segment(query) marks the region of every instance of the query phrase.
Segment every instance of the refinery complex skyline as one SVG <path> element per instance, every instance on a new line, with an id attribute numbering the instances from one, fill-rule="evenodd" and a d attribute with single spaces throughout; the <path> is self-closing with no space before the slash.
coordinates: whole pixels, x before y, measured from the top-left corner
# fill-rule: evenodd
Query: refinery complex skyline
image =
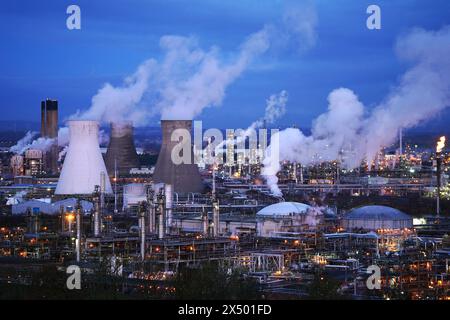
<path id="1" fill-rule="evenodd" d="M 307 301 L 450 300 L 450 90 L 450 6 L 448 1 L 353 1 L 289 0 L 228 2 L 212 0 L 131 1 L 124 3 L 105 1 L 27 1 L 3 1 L 0 5 L 0 34 L 4 35 L 0 101 L 0 217 L 0 300 L 101 300 L 149 300 L 172 316 L 217 317 L 227 315 L 274 317 L 284 308 L 274 301 L 289 300 L 296 309 Z M 213 301 L 227 301 L 216 306 Z"/>

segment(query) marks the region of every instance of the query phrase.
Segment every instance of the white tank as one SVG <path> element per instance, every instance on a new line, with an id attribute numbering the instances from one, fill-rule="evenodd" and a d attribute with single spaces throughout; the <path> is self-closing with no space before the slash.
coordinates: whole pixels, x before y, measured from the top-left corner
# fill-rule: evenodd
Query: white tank
<path id="1" fill-rule="evenodd" d="M 68 121 L 70 136 L 69 146 L 55 193 L 60 195 L 87 194 L 93 193 L 96 185 L 101 185 L 101 176 L 103 172 L 108 178 L 106 167 L 100 151 L 98 135 L 99 133 L 99 124 L 95 121 Z M 112 194 L 111 181 L 107 178 L 105 182 L 105 193 Z"/>

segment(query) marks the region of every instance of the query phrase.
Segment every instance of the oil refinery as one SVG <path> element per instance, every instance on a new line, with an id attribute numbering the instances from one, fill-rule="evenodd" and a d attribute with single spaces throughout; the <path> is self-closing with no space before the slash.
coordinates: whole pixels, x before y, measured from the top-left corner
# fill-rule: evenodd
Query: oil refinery
<path id="1" fill-rule="evenodd" d="M 118 2 L 74 0 L 71 5 L 48 1 L 27 1 L 0 5 L 0 22 L 4 22 L 0 82 L 1 119 L 0 124 L 0 299 L 125 300 L 238 300 L 258 302 L 239 307 L 239 311 L 265 316 L 274 300 L 421 300 L 450 301 L 450 126 L 450 1 L 375 1 L 371 5 L 304 0 L 260 1 L 199 1 L 191 5 L 179 0 Z M 211 316 L 216 312 L 206 306 L 185 304 L 179 312 Z"/>

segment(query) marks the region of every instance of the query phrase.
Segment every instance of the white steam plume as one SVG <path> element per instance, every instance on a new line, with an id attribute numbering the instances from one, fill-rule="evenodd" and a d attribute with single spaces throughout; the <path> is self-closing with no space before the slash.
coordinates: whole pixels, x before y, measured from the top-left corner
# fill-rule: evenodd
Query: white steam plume
<path id="1" fill-rule="evenodd" d="M 327 112 L 316 119 L 313 124 L 311 136 L 305 136 L 299 129 L 287 129 L 279 133 L 274 141 L 280 140 L 279 145 L 271 143 L 267 150 L 267 156 L 264 160 L 263 174 L 269 186 L 274 194 L 280 195 L 276 175 L 280 169 L 279 160 L 295 161 L 307 165 L 324 161 L 339 160 L 344 167 L 353 168 L 359 165 L 366 158 L 370 164 L 379 150 L 394 143 L 400 128 L 407 129 L 415 126 L 437 115 L 441 111 L 450 105 L 450 41 L 450 27 L 447 26 L 436 32 L 417 29 L 398 41 L 396 48 L 399 57 L 413 63 L 412 67 L 402 76 L 398 86 L 394 88 L 383 102 L 365 115 L 364 107 L 355 94 L 351 90 L 342 88 L 332 91 L 329 96 L 329 107 Z M 279 147 L 279 152 L 270 152 L 278 149 Z"/>
<path id="2" fill-rule="evenodd" d="M 29 131 L 28 131 L 22 139 L 18 140 L 18 141 L 15 146 L 10 147 L 10 151 L 14 153 L 21 154 L 28 149 L 34 138 L 38 133 L 37 132 Z"/>
<path id="3" fill-rule="evenodd" d="M 220 152 L 224 145 L 230 143 L 237 144 L 243 141 L 247 137 L 251 135 L 253 131 L 263 126 L 264 123 L 268 124 L 272 124 L 286 113 L 286 106 L 288 99 L 288 94 L 286 90 L 282 90 L 279 94 L 272 94 L 266 101 L 265 113 L 263 117 L 254 122 L 244 131 L 236 139 L 236 141 L 226 140 L 222 142 L 216 146 L 216 151 Z"/>

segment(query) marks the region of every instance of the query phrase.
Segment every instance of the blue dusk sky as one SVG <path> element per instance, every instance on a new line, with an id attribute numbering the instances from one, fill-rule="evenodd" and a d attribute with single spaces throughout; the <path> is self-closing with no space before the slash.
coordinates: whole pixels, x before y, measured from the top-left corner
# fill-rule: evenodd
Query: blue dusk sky
<path id="1" fill-rule="evenodd" d="M 59 99 L 61 120 L 80 109 L 88 109 L 93 97 L 105 82 L 120 86 L 125 76 L 132 74 L 141 63 L 150 58 L 160 59 L 159 38 L 165 35 L 195 36 L 204 50 L 216 45 L 225 56 L 230 52 L 235 52 L 247 36 L 259 30 L 266 24 L 279 22 L 283 11 L 283 1 L 236 0 L 147 0 L 108 1 L 104 0 L 1 0 L 0 5 L 0 102 L 1 120 L 30 120 L 39 121 L 41 100 L 47 97 Z M 205 109 L 196 119 L 204 120 L 204 125 L 225 128 L 245 127 L 264 114 L 265 101 L 271 94 L 286 90 L 289 94 L 286 114 L 276 125 L 283 126 L 295 124 L 301 127 L 309 127 L 312 120 L 327 109 L 327 96 L 334 88 L 345 87 L 352 89 L 368 108 L 375 106 L 386 96 L 409 66 L 397 58 L 394 48 L 396 39 L 416 27 L 432 30 L 437 30 L 450 23 L 450 0 L 369 0 L 322 0 L 313 2 L 317 15 L 316 41 L 314 46 L 302 51 L 292 45 L 269 51 L 255 60 L 238 79 L 228 86 L 222 105 Z M 82 29 L 69 31 L 66 27 L 66 9 L 71 3 L 80 6 Z M 371 3 L 381 6 L 382 30 L 366 29 L 367 8 Z M 437 123 L 443 125 L 450 120 L 450 112 L 442 112 Z M 156 115 L 152 121 L 156 126 L 158 119 Z"/>

